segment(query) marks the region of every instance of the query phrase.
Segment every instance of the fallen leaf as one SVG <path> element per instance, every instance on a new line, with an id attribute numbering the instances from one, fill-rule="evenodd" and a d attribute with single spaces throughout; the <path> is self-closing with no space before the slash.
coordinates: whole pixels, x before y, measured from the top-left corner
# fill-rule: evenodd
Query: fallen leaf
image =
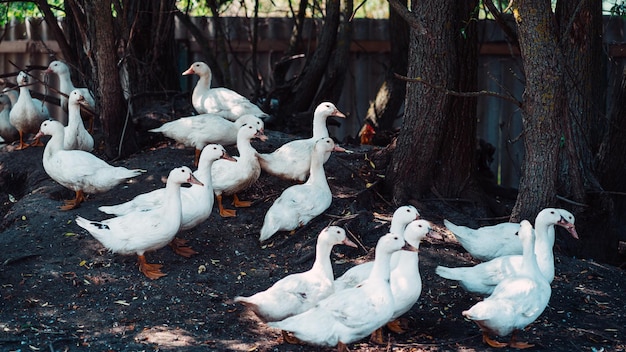
<path id="1" fill-rule="evenodd" d="M 200 265 L 197 270 L 198 274 L 200 274 L 206 271 L 207 270 L 205 265 Z"/>

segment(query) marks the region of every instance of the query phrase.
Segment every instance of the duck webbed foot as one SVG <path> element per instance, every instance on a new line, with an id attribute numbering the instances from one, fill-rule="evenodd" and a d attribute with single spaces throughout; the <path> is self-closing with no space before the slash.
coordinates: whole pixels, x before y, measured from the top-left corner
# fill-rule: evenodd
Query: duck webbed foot
<path id="1" fill-rule="evenodd" d="M 251 201 L 243 201 L 238 198 L 237 194 L 234 194 L 233 197 L 233 205 L 236 207 L 249 207 L 253 204 L 252 203 Z"/>
<path id="2" fill-rule="evenodd" d="M 526 342 L 516 341 L 516 336 L 517 330 L 513 331 L 510 342 L 509 342 L 508 346 L 513 348 L 520 349 L 524 349 L 534 347 L 534 344 L 530 344 Z"/>
<path id="3" fill-rule="evenodd" d="M 198 254 L 198 252 L 194 250 L 189 246 L 187 244 L 187 240 L 176 237 L 169 243 L 169 245 L 175 253 L 181 256 L 188 258 L 196 254 Z"/>
<path id="4" fill-rule="evenodd" d="M 508 346 L 508 344 L 506 343 L 499 342 L 490 338 L 486 332 L 483 332 L 483 342 L 487 344 L 492 347 L 497 348 L 503 348 Z"/>
<path id="5" fill-rule="evenodd" d="M 218 195 L 220 196 L 216 196 L 218 203 L 219 212 L 221 217 L 235 217 L 236 215 L 236 210 L 229 209 L 225 209 L 223 206 L 222 201 L 222 195 Z"/>
<path id="6" fill-rule="evenodd" d="M 379 328 L 377 329 L 371 333 L 370 338 L 370 342 L 371 342 L 378 345 L 384 345 L 385 343 L 383 336 L 382 329 L 383 328 Z"/>
<path id="7" fill-rule="evenodd" d="M 408 326 L 408 322 L 407 319 L 401 318 L 394 320 L 387 323 L 387 328 L 393 332 L 397 334 L 400 334 L 405 333 Z"/>
<path id="8" fill-rule="evenodd" d="M 138 255 L 138 260 L 139 270 L 147 277 L 154 280 L 167 275 L 164 273 L 159 269 L 163 266 L 159 264 L 151 264 L 146 262 L 145 256 L 141 255 Z"/>
<path id="9" fill-rule="evenodd" d="M 76 195 L 74 199 L 64 201 L 64 205 L 59 207 L 59 209 L 65 211 L 75 209 L 86 199 L 82 190 L 78 190 L 80 191 L 76 191 Z"/>
<path id="10" fill-rule="evenodd" d="M 283 339 L 286 343 L 287 343 L 295 345 L 300 345 L 304 344 L 303 342 L 288 332 L 288 331 L 283 330 L 281 331 Z"/>

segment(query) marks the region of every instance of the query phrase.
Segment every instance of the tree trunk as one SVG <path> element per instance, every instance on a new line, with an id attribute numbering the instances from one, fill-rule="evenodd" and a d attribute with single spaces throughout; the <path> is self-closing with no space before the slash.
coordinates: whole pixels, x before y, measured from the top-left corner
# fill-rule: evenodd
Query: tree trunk
<path id="1" fill-rule="evenodd" d="M 526 83 L 523 98 L 522 114 L 525 152 L 518 196 L 510 220 L 534 219 L 537 213 L 543 208 L 554 205 L 556 201 L 556 190 L 559 162 L 558 157 L 560 140 L 563 121 L 559 118 L 564 112 L 565 103 L 560 62 L 561 53 L 558 53 L 556 23 L 549 0 L 526 0 L 514 3 L 514 13 L 518 28 L 520 48 L 525 70 Z"/>
<path id="2" fill-rule="evenodd" d="M 319 103 L 314 100 L 319 87 L 330 60 L 332 52 L 335 47 L 340 20 L 340 1 L 336 0 L 326 0 L 326 14 L 322 29 L 318 37 L 316 50 L 308 60 L 303 70 L 294 83 L 292 84 L 288 93 L 280 97 L 280 113 L 284 116 L 291 116 L 296 113 L 310 110 Z"/>
<path id="3" fill-rule="evenodd" d="M 605 115 L 606 87 L 606 57 L 602 41 L 602 2 L 598 0 L 584 0 L 575 2 L 567 1 L 559 1 L 555 12 L 560 26 L 564 85 L 567 99 L 567 109 L 563 115 L 563 147 L 560 151 L 560 168 L 558 184 L 559 194 L 587 206 L 566 205 L 576 214 L 578 233 L 590 234 L 581 238 L 582 243 L 574 254 L 580 257 L 590 257 L 610 263 L 616 256 L 618 246 L 615 219 L 621 217 L 621 212 L 616 212 L 612 197 L 601 192 L 603 188 L 599 179 L 597 157 L 603 135 L 607 127 Z M 620 72 L 616 77 L 622 77 Z"/>
<path id="4" fill-rule="evenodd" d="M 111 0 L 104 0 L 100 1 L 85 1 L 88 27 L 93 31 L 95 60 L 97 67 L 97 94 L 100 104 L 100 118 L 105 144 L 105 153 L 110 158 L 116 158 L 136 152 L 138 148 L 132 133 L 132 122 L 127 117 L 126 103 L 123 94 L 117 67 L 117 51 L 111 6 Z"/>
<path id="5" fill-rule="evenodd" d="M 324 101 L 329 101 L 335 103 L 338 101 L 341 95 L 348 70 L 348 65 L 350 53 L 350 47 L 352 40 L 352 22 L 349 20 L 353 12 L 353 0 L 346 0 L 342 3 L 344 7 L 342 11 L 341 22 L 338 29 L 336 45 L 332 54 L 323 80 L 316 96 L 313 101 L 318 103 Z"/>
<path id="6" fill-rule="evenodd" d="M 407 71 L 409 47 L 409 24 L 389 5 L 390 14 L 388 23 L 390 36 L 390 57 L 389 68 L 384 81 L 378 91 L 374 100 L 370 102 L 366 117 L 366 121 L 371 122 L 377 134 L 380 135 L 385 134 L 392 130 L 394 123 L 398 116 L 406 95 L 406 82 L 395 77 L 395 73 L 406 77 Z M 407 1 L 403 0 L 400 4 L 407 5 Z M 389 142 L 385 140 L 383 143 Z"/>
<path id="7" fill-rule="evenodd" d="M 131 101 L 135 111 L 140 111 L 144 105 L 153 103 L 153 99 L 137 99 L 146 93 L 179 91 L 180 84 L 179 79 L 180 75 L 177 64 L 177 54 L 174 37 L 174 22 L 175 0 L 159 0 L 161 1 L 138 2 L 129 2 L 124 9 L 126 16 L 125 20 L 131 33 L 125 33 L 129 42 L 125 61 L 128 74 Z"/>
<path id="8" fill-rule="evenodd" d="M 461 91 L 476 90 L 476 62 L 477 58 L 475 22 L 471 18 L 476 5 L 475 1 L 438 0 L 412 1 L 412 13 L 424 15 L 424 29 L 412 27 L 411 32 L 408 77 L 419 77 L 429 84 L 409 83 L 407 87 L 404 122 L 397 140 L 397 145 L 388 168 L 385 187 L 391 191 L 395 204 L 403 204 L 412 198 L 418 198 L 431 192 L 446 197 L 455 197 L 466 189 L 474 174 L 474 153 L 476 126 L 476 99 L 452 96 L 436 86 L 450 90 Z"/>

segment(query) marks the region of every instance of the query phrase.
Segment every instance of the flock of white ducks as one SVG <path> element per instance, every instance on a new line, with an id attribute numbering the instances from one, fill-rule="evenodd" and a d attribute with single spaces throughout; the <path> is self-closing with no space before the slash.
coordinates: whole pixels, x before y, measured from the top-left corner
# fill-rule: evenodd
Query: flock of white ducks
<path id="1" fill-rule="evenodd" d="M 313 137 L 287 143 L 270 154 L 258 154 L 251 144 L 252 139 L 266 140 L 262 118 L 266 116 L 260 109 L 239 94 L 224 88 L 211 88 L 211 71 L 205 63 L 197 62 L 182 74 L 197 74 L 200 78 L 192 96 L 193 107 L 202 115 L 181 118 L 153 130 L 196 150 L 196 172 L 184 166 L 171 170 L 164 188 L 139 195 L 126 203 L 99 207 L 101 211 L 116 216 L 102 221 L 94 221 L 78 216 L 75 222 L 115 254 L 137 254 L 140 271 L 151 280 L 167 275 L 161 271 L 162 265 L 148 263 L 144 253 L 170 245 L 179 254 L 187 257 L 197 253 L 175 236 L 182 230 L 192 228 L 209 219 L 216 197 L 220 215 L 224 217 L 236 216 L 235 210 L 223 208 L 222 195 L 232 195 L 236 207 L 250 206 L 250 202 L 241 201 L 237 195 L 256 181 L 262 170 L 272 175 L 304 183 L 286 188 L 268 210 L 260 231 L 260 241 L 265 241 L 278 231 L 290 231 L 304 225 L 331 206 L 332 194 L 323 168 L 332 151 L 342 151 L 327 134 L 326 119 L 330 116 L 346 117 L 332 103 L 322 102 L 314 112 Z M 346 345 L 370 335 L 373 341 L 383 343 L 380 327 L 387 325 L 392 331 L 403 332 L 403 325 L 398 319 L 412 308 L 423 292 L 417 250 L 425 236 L 438 237 L 433 233 L 431 223 L 421 218 L 414 206 L 401 206 L 394 212 L 389 233 L 379 239 L 373 261 L 355 266 L 338 278 L 334 277 L 330 256 L 334 245 L 343 244 L 355 247 L 341 227 L 329 226 L 318 235 L 314 265 L 309 271 L 284 277 L 262 292 L 234 299 L 250 308 L 264 323 L 282 330 L 286 342 L 303 342 L 320 346 L 337 346 L 339 350 L 347 349 Z M 465 317 L 475 321 L 482 330 L 484 342 L 493 347 L 527 348 L 533 345 L 516 340 L 516 333 L 535 321 L 549 303 L 554 272 L 554 225 L 564 227 L 577 239 L 573 215 L 564 209 L 546 208 L 537 215 L 534 229 L 527 220 L 519 224 L 507 223 L 475 230 L 445 222 L 468 252 L 484 263 L 464 268 L 437 267 L 436 273 L 445 278 L 458 281 L 464 289 L 489 296 L 462 313 Z M 0 94 L 0 132 L 3 139 L 19 138 L 18 150 L 27 147 L 23 139 L 24 134 L 38 132 L 35 138 L 51 135 L 43 154 L 43 167 L 52 179 L 77 194 L 60 209 L 76 209 L 85 198 L 84 194 L 104 192 L 145 171 L 112 166 L 90 153 L 94 147 L 93 139 L 82 123 L 80 105 L 95 108 L 92 93 L 73 87 L 65 63 L 54 61 L 47 70 L 60 76 L 61 91 L 67 92 L 68 125 L 49 119 L 33 101 L 27 87 L 27 74 L 19 73 L 20 94 L 15 103 L 11 103 L 9 94 Z M 230 157 L 221 144 L 236 144 L 240 156 Z M 513 334 L 509 343 L 502 343 L 490 338 L 490 334 L 502 336 Z M 180 188 L 185 183 L 191 184 L 191 188 Z M 7 128 L 7 120 L 16 130 Z"/>

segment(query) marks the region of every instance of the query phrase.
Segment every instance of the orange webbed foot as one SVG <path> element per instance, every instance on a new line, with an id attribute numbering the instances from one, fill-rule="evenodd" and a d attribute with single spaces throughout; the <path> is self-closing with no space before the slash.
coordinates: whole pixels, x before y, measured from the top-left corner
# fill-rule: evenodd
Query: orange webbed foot
<path id="1" fill-rule="evenodd" d="M 379 328 L 372 332 L 372 333 L 370 336 L 370 342 L 371 342 L 378 345 L 384 345 L 385 343 L 383 336 L 382 329 L 383 328 Z"/>
<path id="2" fill-rule="evenodd" d="M 281 331 L 283 339 L 286 343 L 287 343 L 295 345 L 303 344 L 303 342 L 294 336 L 289 333 L 288 331 L 283 330 Z"/>
<path id="3" fill-rule="evenodd" d="M 408 325 L 408 321 L 405 319 L 400 318 L 393 321 L 387 323 L 387 328 L 393 332 L 397 334 L 401 334 L 406 332 L 406 329 Z"/>
<path id="4" fill-rule="evenodd" d="M 159 278 L 168 275 L 160 271 L 160 268 L 163 266 L 160 264 L 153 264 L 147 263 L 145 257 L 139 254 L 138 259 L 139 270 L 147 277 L 153 280 L 159 279 Z"/>
<path id="5" fill-rule="evenodd" d="M 490 338 L 487 334 L 488 333 L 483 333 L 483 342 L 484 342 L 490 346 L 496 348 L 501 348 L 506 347 L 509 345 L 506 343 L 499 342 Z"/>
<path id="6" fill-rule="evenodd" d="M 184 257 L 188 258 L 196 254 L 198 254 L 198 252 L 194 250 L 189 246 L 187 244 L 187 240 L 175 237 L 169 244 L 173 251 L 177 254 Z"/>
<path id="7" fill-rule="evenodd" d="M 235 193 L 233 196 L 233 205 L 236 207 L 249 207 L 253 204 L 252 203 L 251 201 L 241 201 Z"/>

